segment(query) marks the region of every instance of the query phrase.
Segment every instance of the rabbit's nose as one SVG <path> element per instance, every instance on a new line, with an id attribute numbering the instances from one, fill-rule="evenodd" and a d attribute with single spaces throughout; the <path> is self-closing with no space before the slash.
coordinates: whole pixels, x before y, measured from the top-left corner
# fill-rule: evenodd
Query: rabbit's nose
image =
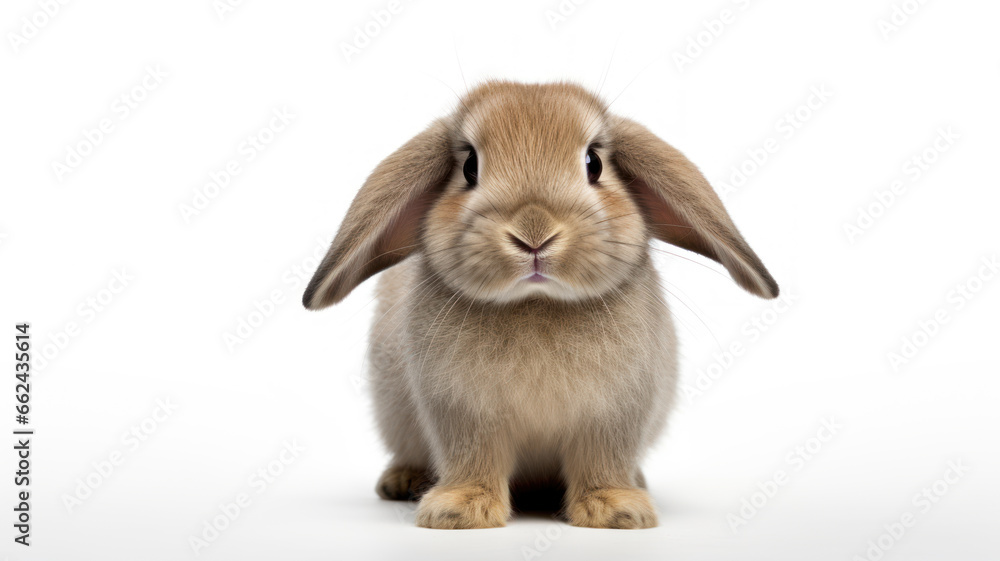
<path id="1" fill-rule="evenodd" d="M 520 250 L 530 254 L 536 254 L 548 246 L 558 232 L 559 224 L 547 209 L 538 204 L 530 203 L 521 207 L 514 213 L 508 225 L 508 240 Z"/>
<path id="2" fill-rule="evenodd" d="M 542 251 L 554 241 L 559 233 L 553 234 L 539 244 L 533 244 L 526 241 L 512 233 L 508 233 L 508 238 L 515 247 L 527 253 L 534 255 Z"/>

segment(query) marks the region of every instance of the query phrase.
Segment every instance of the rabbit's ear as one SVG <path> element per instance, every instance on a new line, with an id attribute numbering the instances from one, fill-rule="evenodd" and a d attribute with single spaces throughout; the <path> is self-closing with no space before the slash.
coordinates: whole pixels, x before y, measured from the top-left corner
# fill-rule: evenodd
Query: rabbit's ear
<path id="1" fill-rule="evenodd" d="M 330 248 L 304 293 L 303 303 L 307 309 L 322 309 L 340 301 L 365 279 L 401 261 L 417 248 L 424 216 L 436 198 L 454 167 L 447 123 L 440 119 L 380 163 L 366 181 L 354 199 Z"/>
<path id="2" fill-rule="evenodd" d="M 706 256 L 724 265 L 734 279 L 742 288 L 760 297 L 773 298 L 779 294 L 779 287 L 758 257 L 739 233 L 718 197 L 696 166 L 677 150 L 637 123 L 620 117 L 613 117 L 609 121 L 613 148 L 613 160 L 641 208 L 655 238 Z"/>

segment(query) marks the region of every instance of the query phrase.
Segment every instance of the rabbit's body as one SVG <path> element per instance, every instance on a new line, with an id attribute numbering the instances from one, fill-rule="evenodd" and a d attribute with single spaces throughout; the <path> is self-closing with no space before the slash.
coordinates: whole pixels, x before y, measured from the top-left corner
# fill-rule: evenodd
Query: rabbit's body
<path id="1" fill-rule="evenodd" d="M 742 287 L 762 297 L 776 297 L 779 287 L 738 232 L 715 194 L 692 162 L 637 123 L 609 114 L 600 99 L 571 84 L 529 85 L 492 81 L 468 93 L 453 116 L 437 121 L 381 163 L 357 195 L 329 251 L 303 297 L 307 308 L 322 308 L 343 299 L 359 282 L 391 266 L 378 284 L 378 303 L 369 359 L 379 427 L 394 458 L 376 486 L 380 495 L 391 500 L 420 497 L 417 525 L 436 528 L 502 527 L 511 513 L 510 486 L 540 479 L 565 488 L 565 515 L 573 525 L 640 529 L 657 524 L 638 461 L 664 425 L 676 388 L 676 339 L 648 249 L 653 237 L 720 261 Z"/>
<path id="2" fill-rule="evenodd" d="M 659 295 L 656 271 L 647 264 L 637 267 L 635 277 L 614 293 L 582 304 L 533 299 L 513 304 L 484 304 L 464 298 L 436 279 L 419 255 L 386 272 L 377 285 L 379 304 L 372 333 L 370 368 L 379 428 L 394 454 L 394 467 L 433 472 L 432 465 L 449 464 L 449 454 L 478 454 L 475 442 L 462 442 L 461 432 L 474 425 L 489 425 L 494 446 L 506 448 L 504 460 L 514 483 L 562 480 L 567 455 L 592 453 L 581 445 L 589 439 L 605 438 L 614 443 L 610 456 L 637 459 L 662 429 L 676 389 L 676 365 L 674 332 L 666 306 Z M 382 489 L 386 497 L 416 489 Z"/>

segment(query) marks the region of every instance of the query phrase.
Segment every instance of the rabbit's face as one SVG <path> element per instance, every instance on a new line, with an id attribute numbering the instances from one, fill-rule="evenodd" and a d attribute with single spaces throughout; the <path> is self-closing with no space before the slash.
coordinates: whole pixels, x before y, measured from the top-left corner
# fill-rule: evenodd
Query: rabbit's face
<path id="1" fill-rule="evenodd" d="M 539 296 L 563 300 L 594 299 L 618 287 L 643 260 L 648 237 L 641 212 L 611 164 L 603 103 L 578 87 L 563 85 L 528 86 L 511 84 L 496 84 L 473 91 L 465 100 L 452 125 L 452 141 L 456 168 L 427 216 L 423 237 L 430 266 L 449 286 L 474 299 L 507 302 Z"/>
<path id="2" fill-rule="evenodd" d="M 648 244 L 653 237 L 722 263 L 740 286 L 761 297 L 775 298 L 779 286 L 733 224 L 721 201 L 695 165 L 670 145 L 634 121 L 610 114 L 598 99 L 579 86 L 567 84 L 528 85 L 509 82 L 488 82 L 466 95 L 455 115 L 435 121 L 379 164 L 356 195 L 336 237 L 302 297 L 306 307 L 317 310 L 341 301 L 362 281 L 419 251 L 425 255 L 431 272 L 456 291 L 472 299 L 506 303 L 535 297 L 572 301 L 594 299 L 619 289 L 642 267 L 648 267 Z"/>

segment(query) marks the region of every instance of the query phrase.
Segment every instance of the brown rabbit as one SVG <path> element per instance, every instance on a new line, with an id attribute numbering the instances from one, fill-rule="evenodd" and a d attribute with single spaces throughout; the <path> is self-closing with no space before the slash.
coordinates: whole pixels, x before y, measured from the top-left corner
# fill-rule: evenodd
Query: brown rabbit
<path id="1" fill-rule="evenodd" d="M 437 121 L 382 162 L 357 194 L 326 256 L 304 294 L 305 307 L 317 310 L 339 302 L 367 278 L 398 263 L 381 278 L 369 360 L 379 429 L 394 458 L 376 488 L 385 499 L 418 498 L 417 525 L 434 528 L 482 528 L 503 526 L 511 514 L 511 485 L 554 480 L 564 489 L 565 515 L 573 525 L 603 528 L 645 528 L 657 525 L 656 513 L 637 463 L 661 430 L 674 401 L 677 378 L 677 346 L 673 327 L 648 250 L 653 237 L 709 257 L 723 264 L 740 286 L 759 297 L 775 298 L 779 287 L 738 231 L 705 178 L 687 158 L 637 123 L 608 113 L 602 101 L 577 85 L 488 82 L 467 95 L 453 115 Z"/>

